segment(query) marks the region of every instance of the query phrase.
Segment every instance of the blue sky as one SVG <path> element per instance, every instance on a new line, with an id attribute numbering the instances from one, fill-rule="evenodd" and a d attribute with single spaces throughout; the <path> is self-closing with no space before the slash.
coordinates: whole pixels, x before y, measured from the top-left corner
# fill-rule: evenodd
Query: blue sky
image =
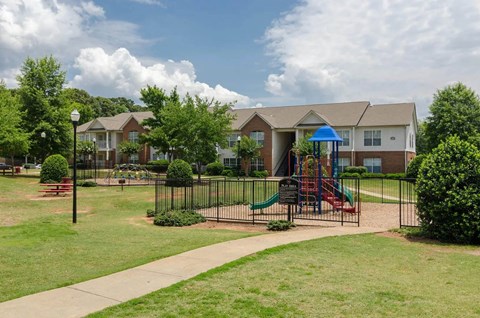
<path id="1" fill-rule="evenodd" d="M 480 63 L 480 0 L 409 1 L 389 0 L 289 0 L 202 0 L 0 0 L 0 76 L 10 88 L 17 86 L 15 78 L 26 56 L 37 58 L 51 54 L 61 62 L 68 75 L 68 86 L 84 89 L 93 95 L 127 97 L 138 101 L 140 89 L 148 85 L 156 85 L 168 91 L 176 86 L 180 93 L 212 97 L 224 102 L 236 101 L 236 107 L 272 106 L 369 100 L 374 104 L 404 102 L 416 102 L 419 117 L 427 116 L 429 104 L 435 91 L 459 80 L 480 93 L 480 80 L 475 71 Z"/>

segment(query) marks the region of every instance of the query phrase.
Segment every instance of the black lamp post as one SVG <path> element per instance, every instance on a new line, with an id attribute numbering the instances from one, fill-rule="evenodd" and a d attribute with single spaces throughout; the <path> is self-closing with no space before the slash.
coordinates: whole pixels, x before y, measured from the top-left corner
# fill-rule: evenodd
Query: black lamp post
<path id="1" fill-rule="evenodd" d="M 241 168 L 240 151 L 240 146 L 241 138 L 240 134 L 237 138 L 237 161 L 238 159 L 237 168 L 237 180 L 239 179 L 240 175 Z"/>
<path id="2" fill-rule="evenodd" d="M 76 135 L 77 127 L 79 120 L 80 116 L 79 112 L 75 109 L 71 112 L 71 120 L 73 125 L 74 131 L 74 148 L 73 153 L 74 151 L 73 170 L 73 217 L 72 221 L 73 223 L 77 223 L 77 194 L 76 190 L 77 178 L 77 166 Z"/>
<path id="3" fill-rule="evenodd" d="M 96 162 L 96 151 L 97 153 L 96 146 L 96 139 L 95 137 L 91 140 L 93 141 L 94 149 L 94 182 L 96 182 L 97 167 Z"/>

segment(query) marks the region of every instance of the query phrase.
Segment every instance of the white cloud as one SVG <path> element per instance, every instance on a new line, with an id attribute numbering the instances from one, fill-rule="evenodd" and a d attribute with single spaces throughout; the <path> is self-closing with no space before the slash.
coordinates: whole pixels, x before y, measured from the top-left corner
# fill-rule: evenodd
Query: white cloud
<path id="1" fill-rule="evenodd" d="M 90 1 L 60 0 L 0 0 L 0 79 L 4 79 L 9 87 L 16 86 L 15 76 L 19 73 L 19 68 L 27 56 L 35 58 L 53 54 L 68 70 L 69 76 L 78 73 L 68 85 L 85 89 L 91 94 L 103 96 L 121 96 L 137 99 L 141 88 L 147 85 L 156 85 L 169 91 L 176 86 L 180 94 L 184 95 L 188 92 L 192 95 L 213 98 L 225 102 L 238 101 L 238 106 L 247 106 L 250 102 L 249 98 L 218 85 L 212 87 L 204 83 L 197 81 L 194 66 L 188 61 L 171 61 L 161 62 L 151 57 L 142 57 L 142 61 L 156 61 L 147 65 L 143 64 L 125 48 L 134 48 L 138 51 L 154 42 L 143 38 L 138 33 L 138 25 L 126 21 L 108 20 L 103 8 Z M 148 0 L 137 0 L 137 2 L 153 5 L 162 5 L 162 1 Z"/>
<path id="2" fill-rule="evenodd" d="M 247 106 L 250 102 L 249 98 L 227 89 L 219 85 L 212 87 L 196 80 L 194 65 L 188 61 L 177 62 L 170 60 L 163 62 L 158 62 L 150 66 L 144 65 L 125 48 L 118 49 L 110 55 L 101 48 L 89 48 L 81 50 L 80 55 L 76 58 L 75 67 L 79 72 L 68 85 L 84 89 L 93 94 L 101 94 L 105 96 L 124 96 L 138 99 L 140 89 L 149 85 L 155 85 L 169 92 L 176 86 L 180 95 L 184 96 L 187 92 L 191 95 L 197 95 L 201 97 L 214 98 L 223 102 L 232 102 L 236 100 L 238 106 Z"/>
<path id="3" fill-rule="evenodd" d="M 447 0 L 439 2 L 419 0 L 406 1 L 394 0 L 379 1 L 375 0 L 347 0 L 343 1 L 325 0 L 305 0 L 273 23 L 264 35 L 268 52 L 274 59 L 279 71 L 268 76 L 265 83 L 266 90 L 275 95 L 287 98 L 303 97 L 306 102 L 320 102 L 362 100 L 370 100 L 375 103 L 398 101 L 415 101 L 425 108 L 435 91 L 453 81 L 461 81 L 479 92 L 480 80 L 472 70 L 478 67 L 480 60 L 480 1 L 461 1 Z"/>
<path id="4" fill-rule="evenodd" d="M 162 1 L 156 0 L 130 0 L 130 1 L 142 4 L 152 5 L 156 5 L 161 7 L 165 7 L 165 5 Z"/>

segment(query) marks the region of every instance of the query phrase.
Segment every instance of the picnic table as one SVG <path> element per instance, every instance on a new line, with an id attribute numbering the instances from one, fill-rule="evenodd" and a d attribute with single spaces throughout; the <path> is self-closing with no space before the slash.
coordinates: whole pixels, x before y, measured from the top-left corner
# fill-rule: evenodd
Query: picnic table
<path id="1" fill-rule="evenodd" d="M 73 187 L 73 184 L 67 183 L 54 183 L 50 184 L 39 184 L 47 188 L 38 191 L 46 194 L 50 193 L 58 195 L 62 192 L 65 196 L 67 192 L 71 192 Z"/>

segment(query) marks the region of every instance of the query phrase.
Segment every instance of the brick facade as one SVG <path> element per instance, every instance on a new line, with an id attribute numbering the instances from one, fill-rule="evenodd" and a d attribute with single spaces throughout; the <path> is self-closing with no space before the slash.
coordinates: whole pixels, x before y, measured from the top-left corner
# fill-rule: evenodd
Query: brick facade
<path id="1" fill-rule="evenodd" d="M 405 153 L 404 151 L 387 151 L 383 152 L 355 152 L 355 159 L 354 166 L 363 166 L 365 158 L 381 158 L 381 173 L 392 173 L 405 172 L 406 168 L 405 161 L 409 162 L 410 158 L 414 158 L 415 154 L 410 152 Z"/>
<path id="2" fill-rule="evenodd" d="M 269 175 L 272 175 L 272 146 L 273 148 L 272 141 L 272 130 L 270 126 L 261 118 L 256 114 L 241 130 L 241 135 L 245 135 L 250 136 L 250 133 L 254 131 L 260 131 L 264 133 L 264 146 L 260 150 L 260 158 L 264 158 L 264 165 L 266 170 L 268 171 Z M 242 162 L 242 169 L 246 168 Z"/>
<path id="3" fill-rule="evenodd" d="M 130 131 L 136 131 L 140 134 L 142 134 L 146 132 L 146 130 L 133 118 L 132 117 L 124 127 L 123 130 L 123 140 L 128 140 L 128 136 Z M 144 145 L 143 144 L 138 154 L 139 156 L 139 163 L 142 164 L 146 164 L 148 161 L 150 157 L 150 147 Z M 123 162 L 127 162 L 127 157 L 123 154 L 122 159 Z"/>

